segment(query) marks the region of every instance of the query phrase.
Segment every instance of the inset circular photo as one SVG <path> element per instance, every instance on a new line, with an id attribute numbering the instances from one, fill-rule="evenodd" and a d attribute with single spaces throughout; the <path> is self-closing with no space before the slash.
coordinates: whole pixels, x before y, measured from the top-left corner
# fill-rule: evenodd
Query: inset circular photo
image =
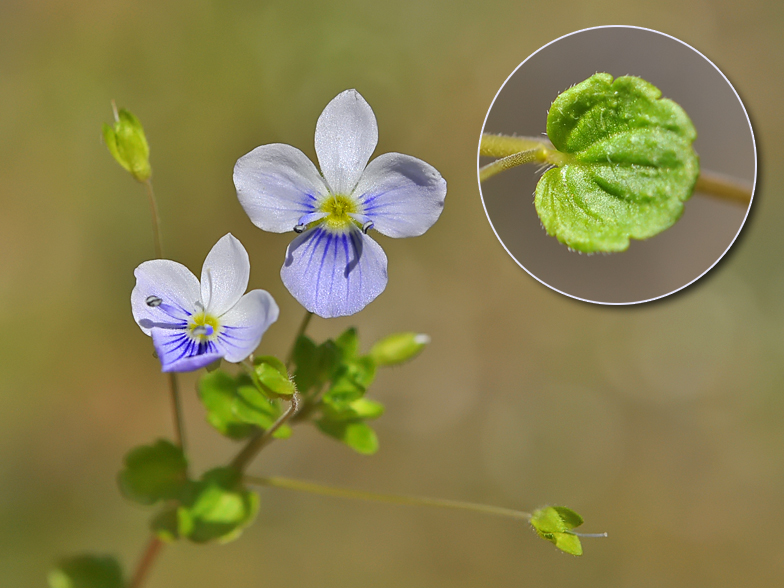
<path id="1" fill-rule="evenodd" d="M 623 25 L 585 29 L 554 40 L 523 61 L 502 85 L 488 111 L 479 141 L 478 168 L 480 190 L 487 217 L 504 248 L 523 269 L 553 290 L 583 301 L 613 305 L 635 304 L 663 298 L 695 282 L 717 264 L 735 242 L 749 213 L 757 175 L 756 147 L 749 117 L 737 92 L 722 73 L 708 58 L 678 39 L 653 30 Z"/>

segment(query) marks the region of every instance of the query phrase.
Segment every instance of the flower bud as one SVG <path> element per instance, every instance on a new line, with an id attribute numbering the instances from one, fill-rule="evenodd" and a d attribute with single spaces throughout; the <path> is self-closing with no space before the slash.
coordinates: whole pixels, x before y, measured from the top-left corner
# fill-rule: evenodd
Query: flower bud
<path id="1" fill-rule="evenodd" d="M 134 176 L 137 181 L 144 182 L 151 177 L 151 169 L 149 161 L 149 147 L 141 123 L 133 114 L 123 108 L 117 111 L 115 107 L 115 121 L 114 126 L 103 124 L 103 134 L 104 140 L 111 154 L 120 165 Z"/>
<path id="2" fill-rule="evenodd" d="M 369 353 L 370 357 L 375 361 L 376 365 L 381 366 L 398 364 L 414 358 L 430 341 L 430 336 L 423 334 L 419 334 L 411 332 L 391 334 L 380 340 L 374 344 Z"/>

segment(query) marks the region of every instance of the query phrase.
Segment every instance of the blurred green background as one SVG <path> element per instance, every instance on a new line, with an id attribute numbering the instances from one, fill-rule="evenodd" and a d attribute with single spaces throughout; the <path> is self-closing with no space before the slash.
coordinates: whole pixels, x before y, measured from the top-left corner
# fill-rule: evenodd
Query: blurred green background
<path id="1" fill-rule="evenodd" d="M 281 317 L 261 342 L 263 352 L 284 354 L 303 313 L 277 277 L 290 236 L 266 234 L 251 225 L 236 200 L 230 174 L 237 158 L 261 143 L 288 142 L 313 157 L 313 129 L 323 106 L 342 89 L 357 88 L 374 108 L 379 122 L 379 152 L 400 151 L 422 158 L 439 169 L 450 185 L 442 220 L 421 238 L 401 240 L 378 237 L 389 257 L 390 286 L 378 300 L 352 319 L 313 320 L 310 333 L 324 339 L 355 323 L 367 344 L 392 330 L 429 332 L 434 342 L 414 363 L 382 373 L 370 395 L 388 406 L 378 425 L 382 448 L 375 457 L 365 458 L 305 427 L 264 451 L 251 470 L 373 490 L 439 496 L 528 509 L 547 503 L 570 505 L 586 517 L 585 531 L 609 531 L 609 540 L 586 540 L 582 559 L 559 553 L 519 523 L 462 513 L 358 503 L 264 488 L 260 518 L 239 541 L 225 546 L 167 546 L 148 583 L 149 588 L 188 586 L 578 586 L 649 587 L 777 585 L 784 574 L 784 397 L 784 274 L 781 263 L 782 110 L 784 5 L 780 2 L 683 0 L 522 2 L 210 2 L 10 0 L 0 4 L 0 330 L 0 586 L 44 586 L 46 572 L 61 555 L 85 551 L 114 552 L 130 569 L 147 537 L 147 511 L 122 500 L 114 480 L 127 449 L 171 433 L 166 385 L 147 339 L 132 321 L 129 300 L 135 266 L 154 255 L 145 192 L 112 160 L 101 141 L 100 124 L 111 119 L 110 99 L 138 114 L 148 133 L 167 255 L 197 270 L 215 240 L 230 231 L 246 245 L 252 262 L 251 286 L 269 289 L 281 307 Z M 606 308 L 573 301 L 534 282 L 502 249 L 484 216 L 476 184 L 476 149 L 483 118 L 497 89 L 518 63 L 546 42 L 574 30 L 605 23 L 652 27 L 687 42 L 713 60 L 737 88 L 755 125 L 762 172 L 750 220 L 730 254 L 699 283 L 666 300 L 632 308 Z M 237 449 L 208 427 L 189 374 L 182 379 L 192 459 L 197 471 L 224 461 Z"/>

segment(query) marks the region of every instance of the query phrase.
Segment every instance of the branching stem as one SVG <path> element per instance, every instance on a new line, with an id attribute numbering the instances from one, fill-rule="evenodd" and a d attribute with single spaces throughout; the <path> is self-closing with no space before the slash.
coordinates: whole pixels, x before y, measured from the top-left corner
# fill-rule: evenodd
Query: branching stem
<path id="1" fill-rule="evenodd" d="M 299 406 L 299 396 L 297 392 L 290 398 L 290 405 L 286 411 L 275 421 L 271 427 L 255 435 L 228 465 L 240 471 L 244 471 L 254 458 L 259 451 L 272 439 L 272 435 L 295 414 Z"/>
<path id="2" fill-rule="evenodd" d="M 244 479 L 248 484 L 281 488 L 296 491 L 342 498 L 414 506 L 424 506 L 469 511 L 515 519 L 529 521 L 532 515 L 526 512 L 505 508 L 482 504 L 453 500 L 420 497 L 401 495 L 375 493 L 324 485 L 281 477 L 267 477 L 245 476 Z"/>
<path id="3" fill-rule="evenodd" d="M 480 156 L 500 158 L 495 161 L 479 169 L 479 176 L 481 182 L 501 172 L 526 163 L 548 163 L 554 165 L 561 165 L 567 161 L 570 155 L 559 152 L 545 139 L 488 134 L 483 134 L 480 143 Z M 748 206 L 752 196 L 752 187 L 735 179 L 709 171 L 701 171 L 694 189 L 695 192 Z"/>

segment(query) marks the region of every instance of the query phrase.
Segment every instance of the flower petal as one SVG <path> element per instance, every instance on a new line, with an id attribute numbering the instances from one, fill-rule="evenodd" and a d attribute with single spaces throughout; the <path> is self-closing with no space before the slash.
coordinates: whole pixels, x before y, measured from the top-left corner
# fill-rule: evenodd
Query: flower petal
<path id="1" fill-rule="evenodd" d="M 386 153 L 373 160 L 367 167 L 355 190 L 355 197 L 363 204 L 364 214 L 372 220 L 374 229 L 389 237 L 409 237 L 421 235 L 434 224 L 442 212 L 446 193 L 446 182 L 437 170 L 425 162 L 413 157 L 397 153 Z"/>
<path id="2" fill-rule="evenodd" d="M 372 239 L 353 226 L 344 232 L 332 232 L 321 226 L 317 226 L 298 236 L 288 247 L 285 262 L 281 270 L 282 281 L 294 297 L 308 310 L 326 318 L 351 315 L 362 309 L 385 289 L 387 282 L 387 259 L 382 248 Z"/>
<path id="3" fill-rule="evenodd" d="M 303 215 L 313 212 L 316 201 L 328 194 L 328 188 L 315 166 L 300 150 L 285 144 L 270 144 L 258 147 L 238 160 L 234 169 L 234 181 L 240 203 L 253 224 L 264 230 L 278 233 L 291 231 Z"/>
<path id="4" fill-rule="evenodd" d="M 136 283 L 131 295 L 132 312 L 135 320 L 145 334 L 150 335 L 152 327 L 166 325 L 184 325 L 188 318 L 193 312 L 196 304 L 200 299 L 199 283 L 196 277 L 183 265 L 173 261 L 157 259 L 144 262 L 138 266 L 134 272 Z"/>
<path id="5" fill-rule="evenodd" d="M 201 277 L 201 300 L 207 313 L 216 316 L 220 316 L 229 310 L 240 300 L 248 285 L 250 268 L 248 255 L 242 244 L 230 233 L 220 239 L 208 254 L 203 265 Z"/>
<path id="6" fill-rule="evenodd" d="M 221 317 L 221 323 L 217 343 L 218 347 L 223 351 L 225 359 L 230 362 L 239 362 L 248 357 L 258 346 L 263 334 L 273 322 L 277 320 L 279 313 L 279 309 L 272 296 L 264 290 L 253 290 L 243 296 L 235 306 Z"/>
<path id="7" fill-rule="evenodd" d="M 377 144 L 378 138 L 378 130 L 375 116 L 370 106 L 356 90 L 346 90 L 333 99 L 322 112 L 317 122 L 315 136 L 315 148 L 322 173 L 333 193 L 347 195 L 351 194 Z"/>
<path id="8" fill-rule="evenodd" d="M 152 337 L 157 356 L 161 362 L 163 372 L 183 372 L 194 371 L 210 364 L 223 356 L 223 352 L 218 349 L 214 342 L 199 342 L 188 336 L 185 329 L 152 328 Z"/>

